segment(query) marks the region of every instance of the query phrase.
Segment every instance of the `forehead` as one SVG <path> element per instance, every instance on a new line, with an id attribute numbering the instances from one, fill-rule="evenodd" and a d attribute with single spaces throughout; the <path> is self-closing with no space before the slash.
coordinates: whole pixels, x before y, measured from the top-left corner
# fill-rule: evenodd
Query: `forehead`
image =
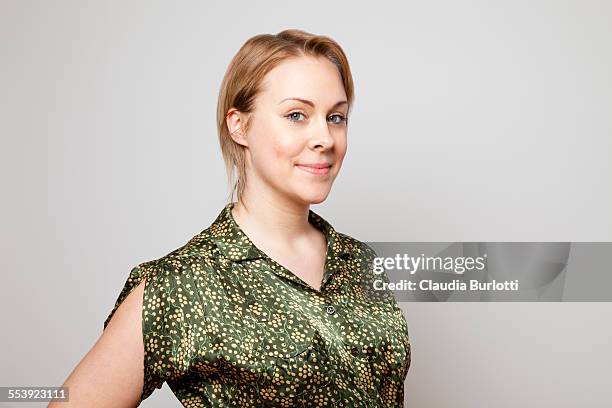
<path id="1" fill-rule="evenodd" d="M 334 103 L 347 97 L 343 86 L 342 79 L 337 67 L 325 57 L 301 56 L 288 59 L 282 62 L 266 74 L 262 82 L 260 97 L 261 101 L 277 103 L 288 97 L 299 97 L 315 101 L 315 103 Z"/>

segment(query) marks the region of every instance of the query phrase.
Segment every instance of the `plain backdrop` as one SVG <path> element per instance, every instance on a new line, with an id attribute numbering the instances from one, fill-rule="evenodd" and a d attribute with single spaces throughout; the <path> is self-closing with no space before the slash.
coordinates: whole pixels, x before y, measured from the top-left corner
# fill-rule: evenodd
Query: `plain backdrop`
<path id="1" fill-rule="evenodd" d="M 216 97 L 228 62 L 250 36 L 295 28 L 330 36 L 340 43 L 349 57 L 356 87 L 356 99 L 349 126 L 349 149 L 342 169 L 326 202 L 313 207 L 338 230 L 363 241 L 612 241 L 612 24 L 612 3 L 605 1 L 419 1 L 333 2 L 82 1 L 0 0 L 0 147 L 2 282 L 0 296 L 2 319 L 0 386 L 59 386 L 101 334 L 104 323 L 133 265 L 167 254 L 210 225 L 224 204 L 228 191 L 215 125 Z M 612 322 L 611 303 L 402 303 L 411 333 L 413 360 L 406 382 L 406 407 L 612 407 Z M 142 404 L 147 407 L 179 407 L 166 384 Z"/>

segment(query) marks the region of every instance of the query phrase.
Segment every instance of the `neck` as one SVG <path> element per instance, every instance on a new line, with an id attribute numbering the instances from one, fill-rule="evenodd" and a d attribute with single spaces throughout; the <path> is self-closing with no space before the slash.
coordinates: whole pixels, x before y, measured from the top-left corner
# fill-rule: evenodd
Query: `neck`
<path id="1" fill-rule="evenodd" d="M 309 205 L 297 203 L 271 195 L 261 194 L 249 194 L 246 190 L 242 197 L 233 205 L 232 214 L 236 222 L 246 233 L 254 238 L 273 237 L 281 242 L 296 244 L 302 238 L 312 234 L 314 227 L 308 222 Z"/>

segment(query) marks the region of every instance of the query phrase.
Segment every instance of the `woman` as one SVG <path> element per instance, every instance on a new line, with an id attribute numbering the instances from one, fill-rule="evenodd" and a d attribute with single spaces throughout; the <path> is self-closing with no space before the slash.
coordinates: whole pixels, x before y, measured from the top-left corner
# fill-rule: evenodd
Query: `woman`
<path id="1" fill-rule="evenodd" d="M 104 325 L 103 336 L 66 381 L 72 402 L 90 406 L 136 406 L 166 381 L 184 407 L 318 406 L 383 407 L 403 407 L 403 385 L 410 363 L 410 344 L 406 322 L 392 294 L 373 293 L 372 259 L 377 255 L 368 245 L 337 231 L 309 206 L 325 200 L 341 167 L 347 148 L 347 121 L 353 98 L 353 83 L 348 62 L 342 48 L 330 38 L 287 29 L 275 35 L 258 35 L 248 40 L 231 61 L 220 89 L 217 117 L 221 149 L 231 178 L 237 173 L 231 198 L 212 224 L 181 247 L 160 258 L 135 266 Z"/>

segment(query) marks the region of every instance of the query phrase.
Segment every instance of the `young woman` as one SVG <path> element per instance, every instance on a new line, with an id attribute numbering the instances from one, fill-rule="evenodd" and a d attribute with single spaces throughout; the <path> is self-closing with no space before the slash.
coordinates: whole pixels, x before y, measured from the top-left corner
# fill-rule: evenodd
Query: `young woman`
<path id="1" fill-rule="evenodd" d="M 246 41 L 231 62 L 221 85 L 217 115 L 221 148 L 234 189 L 228 202 L 211 225 L 181 247 L 160 258 L 134 266 L 105 324 L 102 336 L 64 384 L 70 387 L 70 405 L 127 407 L 137 405 L 165 382 L 185 407 L 293 407 L 403 407 L 404 383 L 411 360 L 407 323 L 393 296 L 388 292 L 381 296 L 371 289 L 376 277 L 371 267 L 375 253 L 368 245 L 337 231 L 309 206 L 326 200 L 347 151 L 347 124 L 353 100 L 353 83 L 348 61 L 341 47 L 329 37 L 313 35 L 299 30 L 286 30 L 274 35 L 258 35 Z"/>

